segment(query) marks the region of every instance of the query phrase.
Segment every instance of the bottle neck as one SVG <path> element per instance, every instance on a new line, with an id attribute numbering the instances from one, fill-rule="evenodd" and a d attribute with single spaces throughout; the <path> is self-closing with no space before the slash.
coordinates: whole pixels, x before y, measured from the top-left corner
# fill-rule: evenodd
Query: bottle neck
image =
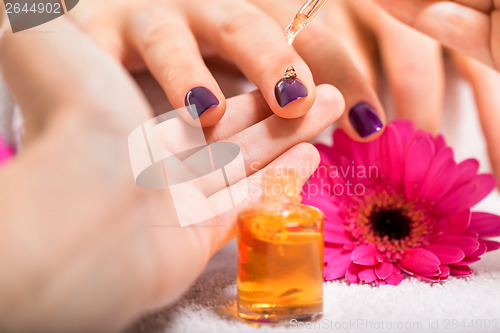
<path id="1" fill-rule="evenodd" d="M 277 212 L 293 210 L 299 208 L 301 201 L 301 184 L 295 171 L 288 171 L 285 173 L 273 174 L 265 176 L 263 180 L 263 185 L 262 204 L 265 210 L 269 212 Z"/>

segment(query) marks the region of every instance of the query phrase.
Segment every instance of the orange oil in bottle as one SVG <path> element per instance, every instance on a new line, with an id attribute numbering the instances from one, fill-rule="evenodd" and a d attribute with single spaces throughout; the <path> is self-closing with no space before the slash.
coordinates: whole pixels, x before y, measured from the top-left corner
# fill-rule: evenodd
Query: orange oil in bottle
<path id="1" fill-rule="evenodd" d="M 261 206 L 248 209 L 240 214 L 238 224 L 238 313 L 240 317 L 251 320 L 275 322 L 292 319 L 303 320 L 313 319 L 322 313 L 323 299 L 323 214 L 315 208 L 300 204 L 300 186 L 294 172 L 283 175 L 273 175 L 264 177 L 264 193 Z"/>

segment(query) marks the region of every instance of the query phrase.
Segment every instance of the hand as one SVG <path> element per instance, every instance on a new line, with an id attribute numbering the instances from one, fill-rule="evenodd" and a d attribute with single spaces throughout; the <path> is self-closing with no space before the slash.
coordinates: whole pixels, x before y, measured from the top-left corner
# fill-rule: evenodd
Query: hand
<path id="1" fill-rule="evenodd" d="M 185 291 L 203 269 L 212 254 L 235 235 L 236 208 L 206 223 L 217 224 L 218 228 L 198 228 L 198 224 L 190 227 L 168 228 L 154 227 L 177 218 L 168 191 L 144 190 L 136 186 L 131 173 L 127 145 L 128 135 L 134 128 L 153 117 L 149 106 L 130 78 L 113 59 L 98 49 L 61 17 L 39 28 L 14 34 L 5 31 L 0 38 L 0 67 L 10 91 L 22 110 L 26 123 L 26 141 L 22 153 L 0 171 L 0 209 L 2 216 L 0 227 L 0 260 L 6 269 L 0 281 L 0 332 L 108 332 L 118 330 L 146 311 L 169 304 Z M 335 88 L 325 85 L 317 87 L 317 98 L 309 113 L 297 119 L 284 119 L 274 115 L 258 92 L 229 99 L 226 117 L 207 133 L 208 142 L 222 140 L 235 143 L 242 149 L 249 182 L 258 182 L 262 173 L 269 168 L 294 167 L 303 170 L 304 182 L 319 163 L 318 152 L 310 145 L 302 142 L 311 139 L 339 117 L 344 107 L 342 96 Z M 238 211 L 258 199 L 253 194 Z M 217 188 L 208 188 L 210 194 L 217 195 Z"/>
<path id="2" fill-rule="evenodd" d="M 81 3 L 68 14 L 96 43 L 110 53 L 130 70 L 141 70 L 147 67 L 162 87 L 174 108 L 184 107 L 187 95 L 197 97 L 201 123 L 204 127 L 215 125 L 222 117 L 226 108 L 226 100 L 217 83 L 206 66 L 202 57 L 215 54 L 235 64 L 260 90 L 266 102 L 274 113 L 284 118 L 296 118 L 304 115 L 313 105 L 315 97 L 315 85 L 309 68 L 296 52 L 288 46 L 281 27 L 267 15 L 248 2 L 229 0 L 208 1 L 202 0 L 170 0 L 166 1 L 152 0 L 137 1 L 133 0 L 89 0 Z M 278 83 L 283 77 L 288 65 L 293 65 L 303 86 L 302 89 L 287 90 L 276 95 L 275 90 Z M 211 93 L 204 90 L 191 91 L 196 87 L 206 87 Z"/>
<path id="3" fill-rule="evenodd" d="M 500 72 L 500 2 L 496 0 L 461 0 L 447 1 L 441 0 L 437 1 L 419 0 L 374 0 L 390 13 L 405 23 L 438 40 L 442 43 L 484 63 Z"/>
<path id="4" fill-rule="evenodd" d="M 333 84 L 341 91 L 346 101 L 346 111 L 339 122 L 350 136 L 360 141 L 368 141 L 382 133 L 376 131 L 379 123 L 375 117 L 366 117 L 370 110 L 385 124 L 385 112 L 378 91 L 381 85 L 378 60 L 379 54 L 389 85 L 396 118 L 408 118 L 413 120 L 418 127 L 437 132 L 439 128 L 439 119 L 444 91 L 444 74 L 441 48 L 437 42 L 401 24 L 368 0 L 335 0 L 327 3 L 318 17 L 299 33 L 293 45 L 312 70 L 316 82 Z M 272 1 L 260 0 L 251 0 L 255 3 L 283 26 L 294 16 L 303 1 L 276 0 Z"/>
<path id="5" fill-rule="evenodd" d="M 294 46 L 313 72 L 316 82 L 333 84 L 341 91 L 346 101 L 346 111 L 339 122 L 352 138 L 357 136 L 349 118 L 350 110 L 361 102 L 365 102 L 376 109 L 381 119 L 384 119 L 384 112 L 377 91 L 385 82 L 378 82 L 384 76 L 388 84 L 390 95 L 385 97 L 393 108 L 395 118 L 411 119 L 420 128 L 436 134 L 440 131 L 445 89 L 445 80 L 443 52 L 447 53 L 451 62 L 471 84 L 474 91 L 479 116 L 486 139 L 490 158 L 494 172 L 500 179 L 500 136 L 496 127 L 500 120 L 500 100 L 495 89 L 500 86 L 500 74 L 476 61 L 451 50 L 444 50 L 438 42 L 407 26 L 388 14 L 371 0 L 339 0 L 328 2 L 322 11 L 323 18 L 318 17 L 297 36 Z M 302 1 L 274 0 L 276 1 L 251 0 L 283 25 L 292 17 Z M 399 1 L 390 8 L 399 8 L 408 1 Z M 381 76 L 378 70 L 378 57 L 384 72 Z"/>

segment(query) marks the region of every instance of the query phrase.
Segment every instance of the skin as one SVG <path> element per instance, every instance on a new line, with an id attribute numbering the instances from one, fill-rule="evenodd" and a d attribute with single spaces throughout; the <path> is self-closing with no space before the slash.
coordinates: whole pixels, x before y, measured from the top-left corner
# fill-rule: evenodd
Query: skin
<path id="1" fill-rule="evenodd" d="M 346 101 L 345 112 L 339 123 L 352 138 L 359 141 L 369 141 L 379 136 L 381 131 L 363 139 L 356 132 L 348 118 L 348 111 L 358 103 L 365 102 L 373 106 L 384 124 L 386 118 L 379 91 L 379 65 L 384 70 L 391 93 L 390 97 L 396 118 L 412 119 L 418 127 L 437 134 L 440 130 L 441 114 L 445 88 L 443 50 L 439 43 L 408 27 L 386 13 L 371 0 L 350 1 L 346 0 L 330 1 L 322 11 L 322 17 L 317 18 L 299 34 L 292 48 L 288 47 L 283 36 L 283 31 L 301 4 L 302 0 L 222 0 L 214 1 L 192 0 L 101 1 L 89 0 L 76 7 L 70 14 L 74 21 L 98 44 L 119 60 L 131 71 L 149 69 L 160 83 L 175 108 L 182 106 L 185 94 L 192 86 L 203 85 L 215 93 L 221 104 L 201 116 L 202 126 L 212 126 L 222 117 L 226 107 L 224 98 L 216 82 L 203 62 L 203 58 L 217 57 L 232 65 L 227 68 L 237 68 L 259 88 L 270 108 L 280 117 L 291 118 L 303 115 L 314 102 L 314 82 L 332 84 L 340 90 Z M 274 96 L 274 85 L 282 77 L 284 69 L 290 64 L 294 65 L 301 80 L 308 88 L 310 95 L 283 108 L 277 106 Z M 412 9 L 395 1 L 378 1 L 394 10 L 402 7 L 401 13 Z M 487 7 L 483 2 L 478 8 L 485 11 Z M 400 3 L 418 3 L 422 1 L 404 1 Z"/>
<path id="2" fill-rule="evenodd" d="M 409 25 L 440 41 L 445 45 L 460 51 L 464 54 L 480 61 L 493 68 L 500 70 L 500 0 L 467 0 L 445 1 L 413 0 L 374 0 L 397 18 Z"/>
<path id="3" fill-rule="evenodd" d="M 127 145 L 128 135 L 135 127 L 153 117 L 152 110 L 136 85 L 118 64 L 63 18 L 48 23 L 41 28 L 14 34 L 4 31 L 0 38 L 0 67 L 6 82 L 26 120 L 26 141 L 21 153 L 0 171 L 0 209 L 2 216 L 0 227 L 0 261 L 9 268 L 0 281 L 0 332 L 117 332 L 145 312 L 170 304 L 185 291 L 201 272 L 212 255 L 235 235 L 236 214 L 241 210 L 259 199 L 254 193 L 240 206 L 207 222 L 211 227 L 162 228 L 153 226 L 176 220 L 176 214 L 168 191 L 143 190 L 136 185 L 131 174 Z M 340 117 L 345 104 L 338 90 L 328 85 L 317 86 L 317 99 L 307 114 L 296 119 L 284 119 L 275 115 L 265 102 L 265 97 L 257 92 L 228 99 L 226 117 L 206 135 L 209 141 L 223 140 L 240 145 L 244 157 L 250 186 L 258 186 L 263 172 L 267 170 L 292 167 L 308 171 L 300 173 L 303 183 L 320 162 L 316 148 L 304 142 L 312 138 Z M 200 187 L 192 187 L 191 192 L 204 204 Z M 205 184 L 204 190 L 215 196 L 220 189 Z M 246 113 L 249 117 L 237 117 L 240 112 Z"/>
<path id="4" fill-rule="evenodd" d="M 453 63 L 470 83 L 474 92 L 479 118 L 486 141 L 490 160 L 494 174 L 500 179 L 500 137 L 497 126 L 500 121 L 500 100 L 495 88 L 500 86 L 500 32 L 500 0 L 467 0 L 445 1 L 411 0 L 373 0 L 389 13 L 406 24 L 436 39 L 453 50 L 451 59 Z"/>
<path id="5" fill-rule="evenodd" d="M 203 58 L 218 57 L 238 70 L 257 86 L 271 110 L 280 117 L 287 118 L 301 117 L 309 110 L 315 99 L 314 83 L 311 69 L 315 72 L 315 81 L 337 85 L 348 102 L 346 110 L 360 102 L 368 102 L 375 108 L 383 123 L 385 119 L 384 111 L 373 86 L 364 75 L 360 75 L 357 67 L 349 61 L 349 55 L 342 46 L 332 52 L 340 65 L 327 70 L 328 74 L 321 77 L 316 74 L 323 71 L 322 59 L 315 57 L 306 64 L 306 45 L 298 40 L 294 48 L 288 47 L 283 31 L 299 6 L 299 1 L 286 4 L 278 13 L 275 8 L 263 7 L 264 2 L 240 0 L 220 0 L 216 1 L 194 0 L 170 0 L 166 1 L 148 0 L 139 2 L 130 0 L 110 0 L 106 2 L 95 0 L 86 0 L 70 12 L 69 16 L 100 46 L 133 71 L 149 70 L 162 86 L 172 105 L 176 108 L 183 106 L 185 93 L 192 87 L 202 85 L 214 92 L 222 104 L 211 109 L 200 117 L 202 125 L 206 127 L 212 126 L 220 120 L 225 111 L 225 100 L 216 82 L 203 62 Z M 274 86 L 283 76 L 285 70 L 289 65 L 293 65 L 301 82 L 306 85 L 309 95 L 282 108 L 278 107 L 274 93 Z M 361 141 L 371 140 L 382 133 L 378 133 L 362 140 L 344 115 L 342 124 L 352 137 Z M 350 66 L 337 75 L 334 70 L 340 69 L 343 62 Z M 275 18 L 280 12 L 281 20 Z M 334 42 L 329 42 L 330 47 L 334 47 Z M 315 52 L 315 46 L 310 52 Z"/>

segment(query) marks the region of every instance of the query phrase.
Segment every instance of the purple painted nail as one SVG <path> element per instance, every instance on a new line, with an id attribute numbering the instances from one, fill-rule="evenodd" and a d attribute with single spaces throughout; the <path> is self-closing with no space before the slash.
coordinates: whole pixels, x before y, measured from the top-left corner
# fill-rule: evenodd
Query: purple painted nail
<path id="1" fill-rule="evenodd" d="M 380 131 L 384 127 L 381 121 L 373 107 L 366 103 L 360 103 L 351 108 L 349 115 L 349 119 L 354 128 L 361 137 L 366 137 L 376 132 Z"/>
<path id="2" fill-rule="evenodd" d="M 219 102 L 215 95 L 209 90 L 207 88 L 199 86 L 192 89 L 186 94 L 185 101 L 186 106 L 188 111 L 193 119 L 197 119 L 207 110 L 214 106 L 219 105 Z"/>
<path id="3" fill-rule="evenodd" d="M 278 104 L 283 107 L 291 102 L 307 96 L 308 94 L 307 88 L 297 79 L 297 76 L 293 66 L 288 66 L 283 79 L 278 82 L 275 87 L 275 94 Z"/>

